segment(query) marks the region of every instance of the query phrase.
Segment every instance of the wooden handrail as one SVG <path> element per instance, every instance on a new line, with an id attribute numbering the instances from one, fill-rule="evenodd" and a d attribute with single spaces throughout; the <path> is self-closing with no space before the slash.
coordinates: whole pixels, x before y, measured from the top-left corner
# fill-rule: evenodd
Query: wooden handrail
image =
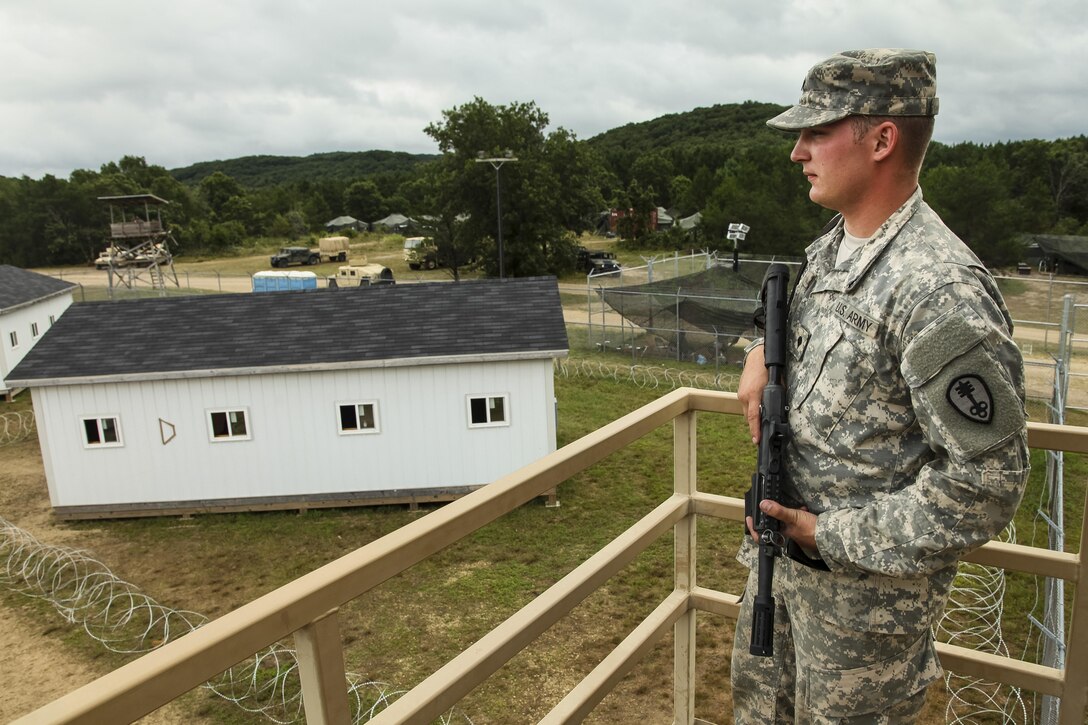
<path id="1" fill-rule="evenodd" d="M 334 610 L 383 582 L 559 484 L 670 421 L 677 421 L 674 447 L 675 493 L 654 511 L 383 712 L 378 722 L 426 722 L 443 712 L 666 531 L 675 526 L 678 558 L 694 550 L 694 518 L 703 515 L 741 521 L 744 505 L 739 499 L 698 492 L 695 488 L 694 416 L 691 411 L 737 415 L 743 412 L 735 394 L 679 388 L 547 456 L 267 594 L 21 718 L 16 723 L 132 722 L 275 642 L 295 633 L 304 665 L 304 690 L 308 715 L 321 722 L 343 721 L 343 701 L 336 692 L 344 678 Z M 646 649 L 689 612 L 697 610 L 736 617 L 737 596 L 697 587 L 689 563 L 677 561 L 677 588 L 638 628 L 551 712 L 548 721 L 562 722 L 586 714 Z M 1088 703 L 1088 658 L 1072 659 L 1062 671 L 943 644 L 937 646 L 943 663 L 950 669 L 1062 697 L 1062 724 L 1081 723 Z M 992 541 L 967 558 L 978 563 L 1079 582 L 1081 556 Z M 1031 423 L 1028 437 L 1031 447 L 1088 453 L 1088 428 Z M 1088 651 L 1088 587 L 1077 587 L 1071 619 L 1070 652 Z M 677 676 L 693 670 L 689 662 L 677 664 Z"/>

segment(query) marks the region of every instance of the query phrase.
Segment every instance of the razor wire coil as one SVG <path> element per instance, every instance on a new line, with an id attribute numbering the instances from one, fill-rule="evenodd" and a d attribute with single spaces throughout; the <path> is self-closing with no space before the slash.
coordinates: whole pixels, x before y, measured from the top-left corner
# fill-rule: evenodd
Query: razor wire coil
<path id="1" fill-rule="evenodd" d="M 0 587 L 47 602 L 67 623 L 80 626 L 92 638 L 111 651 L 128 655 L 143 654 L 201 627 L 210 620 L 203 614 L 163 606 L 131 584 L 115 576 L 106 565 L 83 550 L 44 543 L 0 516 Z M 276 643 L 220 674 L 202 686 L 244 710 L 261 715 L 280 725 L 305 722 L 297 651 Z M 353 723 L 367 723 L 407 691 L 382 682 L 368 680 L 355 673 L 346 673 L 346 685 Z M 453 708 L 439 719 L 443 725 L 472 722 L 468 716 Z"/>
<path id="2" fill-rule="evenodd" d="M 1007 657 L 1009 653 L 1002 631 L 1006 577 L 1005 569 L 960 561 L 943 616 L 935 628 L 939 638 L 948 643 L 978 651 Z M 983 722 L 997 722 L 1008 725 L 1030 723 L 1028 711 L 1019 688 L 974 677 L 949 672 L 944 676 L 949 699 L 945 711 L 946 722 L 952 725 L 972 725 Z M 1011 523 L 994 540 L 1012 542 L 1016 540 L 1015 526 Z"/>
<path id="3" fill-rule="evenodd" d="M 554 368 L 556 374 L 566 378 L 581 377 L 595 379 L 608 379 L 618 383 L 627 382 L 646 389 L 674 389 L 680 387 L 689 387 L 714 390 L 735 390 L 740 374 L 730 372 L 713 374 L 659 366 L 629 365 L 580 358 L 555 359 Z"/>
<path id="4" fill-rule="evenodd" d="M 35 434 L 36 428 L 34 416 L 31 411 L 19 411 L 0 414 L 0 447 L 13 444 L 26 439 Z"/>

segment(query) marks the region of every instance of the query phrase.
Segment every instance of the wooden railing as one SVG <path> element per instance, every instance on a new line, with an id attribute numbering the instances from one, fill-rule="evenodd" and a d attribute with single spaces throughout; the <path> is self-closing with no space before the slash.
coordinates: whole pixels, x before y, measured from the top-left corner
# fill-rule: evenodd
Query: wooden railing
<path id="1" fill-rule="evenodd" d="M 697 413 L 741 414 L 735 394 L 681 388 L 509 475 L 332 562 L 28 714 L 17 723 L 130 723 L 277 641 L 293 634 L 297 649 L 306 718 L 308 723 L 349 723 L 350 716 L 336 609 L 403 571 L 667 423 L 674 427 L 674 493 L 654 510 L 535 599 L 388 707 L 372 723 L 428 723 L 449 709 L 662 535 L 674 533 L 674 591 L 540 721 L 545 723 L 576 722 L 584 718 L 651 647 L 671 631 L 674 637 L 674 722 L 695 723 L 695 615 L 699 611 L 737 617 L 738 597 L 696 585 L 696 516 L 743 520 L 743 501 L 696 490 Z M 1084 723 L 1088 693 L 1088 587 L 1077 587 L 1073 603 L 1066 669 L 1061 670 L 938 643 L 941 662 L 949 670 L 1061 698 L 1061 724 Z M 993 541 L 967 558 L 982 564 L 1078 582 L 1082 566 L 1080 556 Z M 1029 444 L 1036 448 L 1088 453 L 1088 428 L 1030 424 Z"/>
<path id="2" fill-rule="evenodd" d="M 163 229 L 161 221 L 154 219 L 149 221 L 137 220 L 118 222 L 113 222 L 110 226 L 112 238 L 127 238 L 148 236 L 162 233 Z"/>

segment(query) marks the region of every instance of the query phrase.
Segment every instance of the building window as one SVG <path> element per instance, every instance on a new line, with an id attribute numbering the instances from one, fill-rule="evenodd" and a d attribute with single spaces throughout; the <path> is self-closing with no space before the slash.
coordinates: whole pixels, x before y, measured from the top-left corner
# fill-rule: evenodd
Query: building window
<path id="1" fill-rule="evenodd" d="M 38 323 L 34 322 L 31 324 L 31 328 L 32 338 L 36 338 L 39 334 L 39 330 Z"/>
<path id="2" fill-rule="evenodd" d="M 50 328 L 55 322 L 55 315 L 50 315 L 49 318 L 49 322 Z"/>
<path id="3" fill-rule="evenodd" d="M 209 425 L 210 437 L 212 441 L 249 440 L 251 437 L 247 420 L 247 410 L 219 410 L 209 411 Z"/>
<path id="4" fill-rule="evenodd" d="M 506 395 L 489 395 L 485 396 L 468 396 L 469 427 L 505 426 L 509 424 L 508 399 Z"/>
<path id="5" fill-rule="evenodd" d="M 372 401 L 360 403 L 344 403 L 338 405 L 338 420 L 339 432 L 344 435 L 368 433 L 379 433 L 379 423 L 377 413 L 377 403 Z"/>
<path id="6" fill-rule="evenodd" d="M 92 417 L 82 419 L 84 446 L 88 448 L 95 447 L 117 447 L 123 445 L 120 434 L 118 419 L 114 417 Z"/>
<path id="7" fill-rule="evenodd" d="M 12 350 L 18 347 L 18 337 L 17 332 L 13 331 L 9 333 L 9 339 Z"/>

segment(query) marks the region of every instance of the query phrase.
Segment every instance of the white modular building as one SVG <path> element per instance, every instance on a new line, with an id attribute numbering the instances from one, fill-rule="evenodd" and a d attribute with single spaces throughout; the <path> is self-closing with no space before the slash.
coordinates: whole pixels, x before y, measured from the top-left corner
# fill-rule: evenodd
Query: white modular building
<path id="1" fill-rule="evenodd" d="M 72 303 L 75 284 L 9 265 L 0 265 L 0 397 L 9 398 L 19 389 L 8 382 L 9 373 L 32 349 Z"/>
<path id="2" fill-rule="evenodd" d="M 486 484 L 555 450 L 556 434 L 553 359 L 567 354 L 567 336 L 554 277 L 373 287 L 350 291 L 322 290 L 261 294 L 199 296 L 76 305 L 12 374 L 20 385 L 30 387 L 53 511 L 62 518 L 89 518 L 447 500 Z"/>

